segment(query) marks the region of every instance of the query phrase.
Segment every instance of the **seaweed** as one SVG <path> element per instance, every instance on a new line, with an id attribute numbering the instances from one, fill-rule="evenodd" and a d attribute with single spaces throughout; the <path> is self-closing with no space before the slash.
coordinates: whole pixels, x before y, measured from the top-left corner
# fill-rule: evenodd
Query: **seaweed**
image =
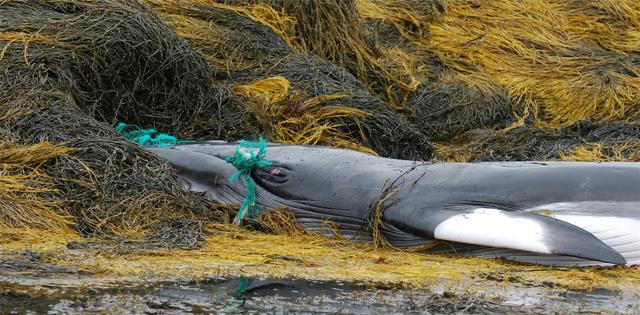
<path id="1" fill-rule="evenodd" d="M 186 192 L 172 168 L 166 163 L 115 133 L 112 126 L 121 121 L 173 134 L 182 139 L 252 139 L 261 135 L 278 142 L 338 146 L 393 158 L 445 161 L 560 160 L 639 161 L 640 77 L 638 48 L 639 6 L 633 1 L 595 1 L 558 3 L 553 1 L 516 2 L 383 0 L 316 1 L 272 0 L 220 1 L 98 0 L 8 0 L 0 2 L 0 147 L 1 183 L 0 227 L 52 230 L 110 239 L 129 238 L 187 248 L 202 247 L 202 223 L 225 223 L 234 215 L 232 207 L 211 202 L 204 195 Z"/>
<path id="2" fill-rule="evenodd" d="M 475 129 L 455 137 L 449 141 L 436 145 L 436 159 L 463 162 L 472 161 L 534 161 L 557 160 L 606 161 L 640 161 L 636 150 L 640 144 L 640 123 L 613 122 L 608 124 L 595 124 L 589 121 L 584 121 L 569 128 L 542 128 L 531 126 L 524 126 L 510 130 Z"/>
<path id="3" fill-rule="evenodd" d="M 175 219 L 202 219 L 224 222 L 228 221 L 228 210 L 203 196 L 185 192 L 174 170 L 165 162 L 116 134 L 111 126 L 116 120 L 132 121 L 189 136 L 196 123 L 203 124 L 210 123 L 211 137 L 223 137 L 235 129 L 221 127 L 221 121 L 234 117 L 230 111 L 221 112 L 221 107 L 230 105 L 230 93 L 213 85 L 211 81 L 217 73 L 198 53 L 189 48 L 189 42 L 177 36 L 173 30 L 163 24 L 141 4 L 134 1 L 89 1 L 81 3 L 70 1 L 5 1 L 0 6 L 0 37 L 3 55 L 0 61 L 0 125 L 13 135 L 12 145 L 36 146 L 41 143 L 64 146 L 67 153 L 43 161 L 37 169 L 46 175 L 48 194 L 42 195 L 30 208 L 34 211 L 53 203 L 46 214 L 41 213 L 29 224 L 36 228 L 40 221 L 55 215 L 73 218 L 73 227 L 80 235 L 106 237 L 117 235 L 137 237 L 155 233 L 165 221 Z"/>

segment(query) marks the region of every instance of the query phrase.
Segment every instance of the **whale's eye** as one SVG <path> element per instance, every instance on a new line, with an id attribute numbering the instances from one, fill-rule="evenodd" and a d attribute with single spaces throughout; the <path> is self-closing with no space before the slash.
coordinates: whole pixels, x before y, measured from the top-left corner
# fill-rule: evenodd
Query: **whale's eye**
<path id="1" fill-rule="evenodd" d="M 292 166 L 278 163 L 275 163 L 269 167 L 257 168 L 253 170 L 252 177 L 257 185 L 275 196 L 289 200 L 298 200 L 302 199 L 297 193 L 299 188 L 294 180 L 295 178 Z"/>
<path id="2" fill-rule="evenodd" d="M 286 183 L 291 172 L 290 168 L 284 165 L 274 163 L 272 166 L 254 169 L 253 174 L 254 179 L 260 183 L 260 184 L 268 186 L 273 185 L 282 184 Z"/>

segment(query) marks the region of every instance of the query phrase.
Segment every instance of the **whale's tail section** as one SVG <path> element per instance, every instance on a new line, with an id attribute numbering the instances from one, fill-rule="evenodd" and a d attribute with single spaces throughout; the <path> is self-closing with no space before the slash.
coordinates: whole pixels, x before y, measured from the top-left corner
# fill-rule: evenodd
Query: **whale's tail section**
<path id="1" fill-rule="evenodd" d="M 488 257 L 494 250 L 505 253 L 505 256 L 513 255 L 514 251 L 529 253 L 532 258 L 536 254 L 575 257 L 588 260 L 614 264 L 627 264 L 626 259 L 617 251 L 590 232 L 576 225 L 549 216 L 521 211 L 507 210 L 491 207 L 486 204 L 480 205 L 458 204 L 449 206 L 439 211 L 433 211 L 418 220 L 408 221 L 403 221 L 401 229 L 411 231 L 418 236 L 439 240 L 478 246 L 467 247 L 467 252 L 476 251 L 474 256 L 481 254 Z M 458 249 L 452 248 L 457 252 L 465 252 L 464 246 Z M 485 251 L 478 251 L 481 247 Z"/>

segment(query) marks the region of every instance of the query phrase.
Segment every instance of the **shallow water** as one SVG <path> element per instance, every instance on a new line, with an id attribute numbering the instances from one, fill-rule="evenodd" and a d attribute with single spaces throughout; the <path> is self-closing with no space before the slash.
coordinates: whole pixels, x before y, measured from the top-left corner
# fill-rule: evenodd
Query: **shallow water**
<path id="1" fill-rule="evenodd" d="M 549 313 L 640 314 L 640 291 L 637 268 L 567 270 L 561 271 L 529 265 L 502 264 L 487 260 L 417 255 L 411 264 L 401 264 L 410 254 L 393 251 L 349 251 L 348 247 L 329 247 L 349 255 L 330 261 L 331 255 L 315 257 L 311 253 L 327 249 L 319 244 L 298 256 L 273 254 L 286 252 L 289 247 L 276 252 L 278 242 L 260 243 L 240 239 L 238 244 L 255 245 L 250 249 L 230 245 L 227 253 L 221 243 L 209 242 L 216 249 L 195 251 L 103 250 L 70 248 L 60 244 L 38 249 L 33 243 L 16 245 L 14 249 L 0 246 L 0 314 L 47 313 L 53 314 L 100 313 L 130 314 L 239 313 L 309 314 L 336 313 L 352 314 L 461 313 L 491 314 L 496 313 Z M 407 282 L 414 274 L 400 271 L 408 266 L 426 276 L 418 281 Z M 353 279 L 377 269 L 376 277 L 359 277 L 365 282 L 338 282 L 348 276 Z M 246 250 L 254 256 L 240 256 L 222 261 L 217 255 L 237 254 L 242 250 Z M 328 279 L 322 264 L 331 264 L 332 277 Z M 270 275 L 277 267 L 286 270 L 281 276 Z M 355 272 L 355 276 L 337 267 L 340 263 Z M 272 250 L 261 254 L 260 249 L 270 244 Z M 576 283 L 563 281 L 561 277 L 575 279 Z M 469 267 L 483 263 L 488 265 L 474 269 Z M 459 273 L 450 272 L 450 268 L 463 271 Z M 369 262 L 369 269 L 363 268 Z"/>
<path id="2" fill-rule="evenodd" d="M 381 287 L 335 282 L 292 280 L 238 278 L 230 279 L 210 279 L 198 282 L 160 282 L 150 281 L 144 284 L 122 283 L 104 283 L 99 287 L 87 285 L 92 281 L 80 281 L 84 285 L 69 285 L 80 279 L 70 280 L 61 275 L 54 278 L 28 276 L 24 277 L 0 275 L 0 306 L 3 313 L 19 314 L 28 313 L 70 314 L 90 312 L 97 313 L 138 314 L 142 313 L 161 314 L 214 313 L 223 314 L 260 314 L 264 313 L 279 314 L 368 314 L 375 313 L 398 314 L 448 313 L 452 312 L 486 314 L 510 312 L 539 314 L 552 312 L 569 313 L 639 313 L 638 296 L 625 296 L 624 292 L 601 290 L 592 292 L 568 291 L 539 295 L 531 288 L 514 286 L 508 290 L 512 295 L 472 294 L 453 291 Z M 492 284 L 487 281 L 487 291 L 492 291 Z"/>

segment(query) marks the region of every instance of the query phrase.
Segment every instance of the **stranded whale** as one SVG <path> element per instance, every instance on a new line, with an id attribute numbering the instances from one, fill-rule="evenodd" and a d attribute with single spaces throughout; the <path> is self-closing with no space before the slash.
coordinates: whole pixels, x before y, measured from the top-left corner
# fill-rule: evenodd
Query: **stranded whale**
<path id="1" fill-rule="evenodd" d="M 256 185 L 256 204 L 264 209 L 285 206 L 294 213 L 297 221 L 311 231 L 323 231 L 323 221 L 328 218 L 348 237 L 361 237 L 375 204 L 382 200 L 386 202 L 379 215 L 384 227 L 383 235 L 395 247 L 409 247 L 435 243 L 447 245 L 433 247 L 433 252 L 452 251 L 465 255 L 508 258 L 518 261 L 557 265 L 640 264 L 640 163 L 529 162 L 453 163 L 430 163 L 382 158 L 354 151 L 327 147 L 269 144 L 266 159 L 274 163 L 269 167 L 256 169 L 250 174 Z M 175 145 L 167 149 L 147 148 L 164 159 L 176 168 L 187 189 L 207 193 L 211 198 L 224 203 L 242 203 L 247 187 L 242 181 L 228 181 L 237 170 L 225 161 L 225 157 L 232 155 L 237 144 L 217 141 Z"/>

